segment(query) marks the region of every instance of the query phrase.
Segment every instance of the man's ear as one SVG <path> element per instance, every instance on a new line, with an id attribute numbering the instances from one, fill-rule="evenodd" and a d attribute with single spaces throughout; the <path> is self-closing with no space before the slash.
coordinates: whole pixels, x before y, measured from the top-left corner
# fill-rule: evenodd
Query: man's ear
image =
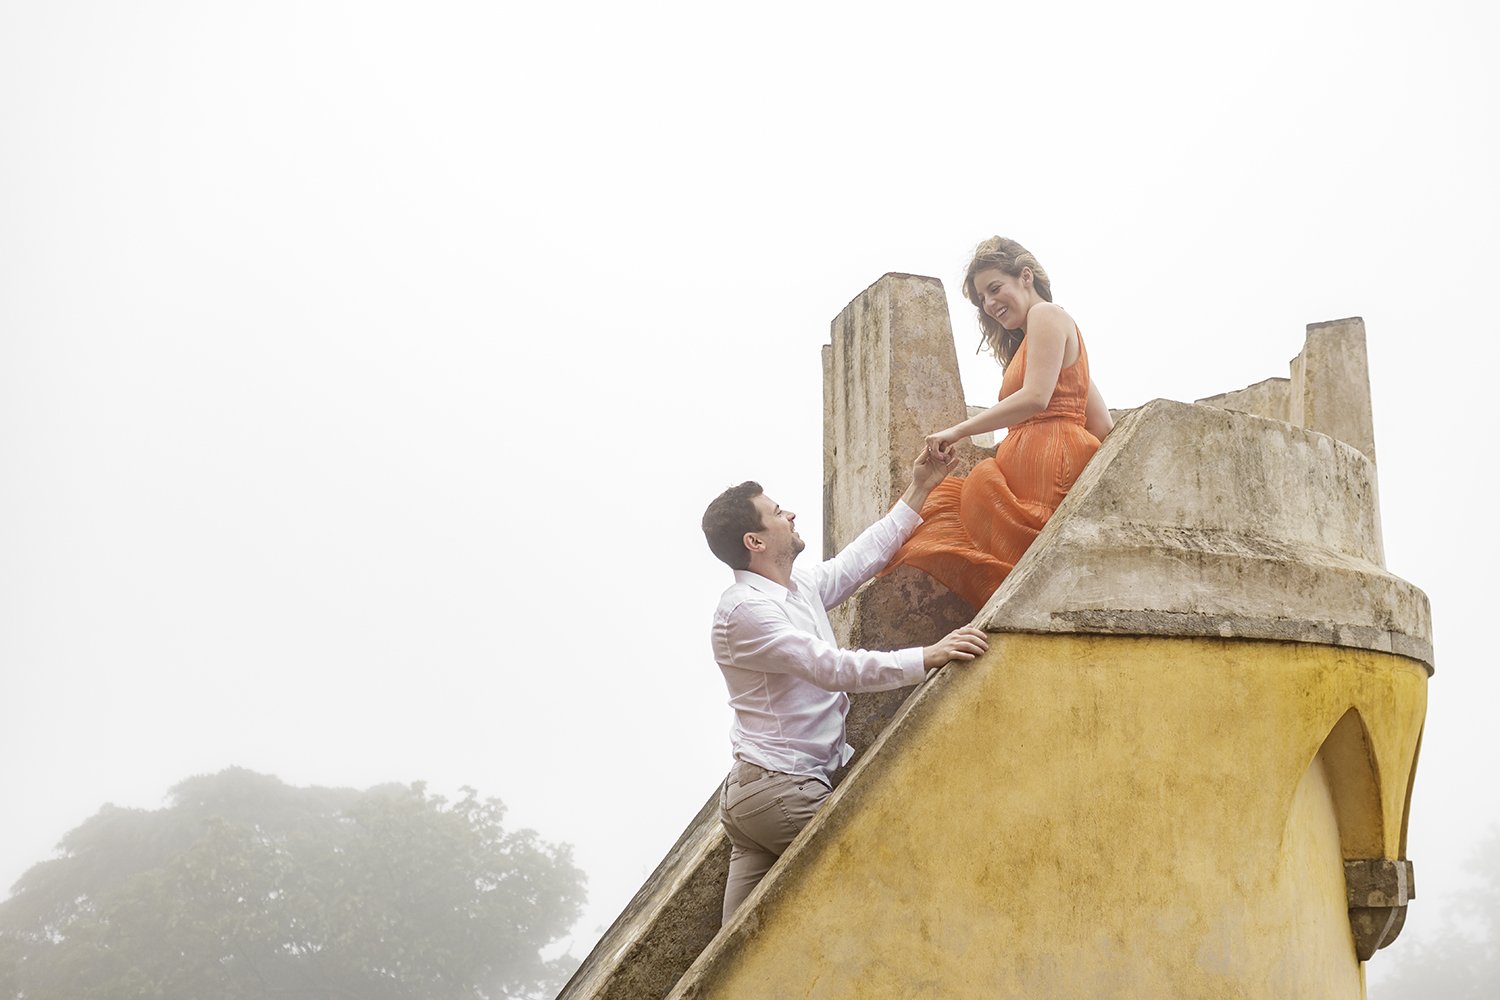
<path id="1" fill-rule="evenodd" d="M 754 533 L 746 533 L 742 538 L 742 543 L 748 551 L 753 552 L 765 550 L 765 542 Z"/>

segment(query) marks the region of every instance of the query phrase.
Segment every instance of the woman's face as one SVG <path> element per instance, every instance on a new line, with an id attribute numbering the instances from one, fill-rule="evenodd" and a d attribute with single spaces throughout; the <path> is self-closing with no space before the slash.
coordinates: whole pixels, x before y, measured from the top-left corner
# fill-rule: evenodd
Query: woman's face
<path id="1" fill-rule="evenodd" d="M 1023 268 L 1021 277 L 1012 276 L 997 268 L 988 268 L 975 273 L 974 286 L 984 313 L 1008 330 L 1024 329 L 1026 315 L 1035 297 L 1031 286 L 1023 281 L 1029 274 L 1029 268 Z"/>

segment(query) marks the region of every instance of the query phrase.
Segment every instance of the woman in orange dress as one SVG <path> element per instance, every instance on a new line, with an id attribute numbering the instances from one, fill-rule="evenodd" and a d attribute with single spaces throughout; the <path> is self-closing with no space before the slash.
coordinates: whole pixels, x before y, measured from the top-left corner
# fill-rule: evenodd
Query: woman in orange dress
<path id="1" fill-rule="evenodd" d="M 984 412 L 927 437 L 927 447 L 943 460 L 951 458 L 954 445 L 965 437 L 1008 428 L 993 457 L 982 462 L 965 478 L 949 478 L 935 488 L 921 511 L 923 522 L 898 552 L 888 568 L 907 563 L 927 573 L 979 609 L 996 590 L 1055 511 L 1113 424 L 1107 407 L 1090 378 L 1086 351 L 1076 324 L 1052 299 L 1049 277 L 1034 256 L 1014 241 L 996 236 L 977 247 L 964 281 L 965 297 L 976 306 L 985 340 L 1004 370 L 998 404 Z"/>

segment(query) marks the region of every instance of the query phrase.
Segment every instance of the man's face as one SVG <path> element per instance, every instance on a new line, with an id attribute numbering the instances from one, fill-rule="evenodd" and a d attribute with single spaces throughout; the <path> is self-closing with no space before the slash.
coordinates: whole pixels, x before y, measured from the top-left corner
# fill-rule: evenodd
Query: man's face
<path id="1" fill-rule="evenodd" d="M 761 517 L 763 529 L 754 533 L 765 542 L 767 555 L 779 560 L 784 557 L 788 562 L 805 549 L 805 543 L 795 529 L 795 513 L 784 509 L 763 494 L 753 498 L 753 502 Z"/>

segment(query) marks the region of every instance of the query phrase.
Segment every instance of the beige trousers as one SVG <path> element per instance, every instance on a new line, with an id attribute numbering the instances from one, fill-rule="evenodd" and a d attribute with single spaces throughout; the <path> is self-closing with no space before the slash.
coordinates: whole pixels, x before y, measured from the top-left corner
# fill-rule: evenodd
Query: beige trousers
<path id="1" fill-rule="evenodd" d="M 811 819 L 831 790 L 818 779 L 769 771 L 743 761 L 736 761 L 721 792 L 720 810 L 721 820 L 731 845 L 731 850 L 722 919 L 725 924 L 800 831 Z"/>

